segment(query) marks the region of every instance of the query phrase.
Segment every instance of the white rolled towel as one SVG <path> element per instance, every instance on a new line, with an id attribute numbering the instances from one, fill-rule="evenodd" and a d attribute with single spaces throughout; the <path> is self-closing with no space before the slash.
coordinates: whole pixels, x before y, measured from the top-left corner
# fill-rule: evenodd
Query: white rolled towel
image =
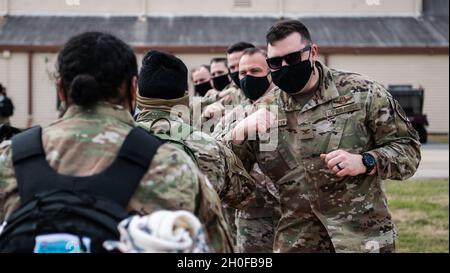
<path id="1" fill-rule="evenodd" d="M 208 248 L 206 242 L 202 226 L 197 217 L 190 212 L 181 210 L 175 211 L 161 210 L 145 216 L 132 216 L 120 222 L 118 228 L 121 236 L 120 242 L 108 241 L 103 244 L 107 250 L 117 249 L 122 252 L 134 253 L 138 252 L 149 253 L 185 253 L 190 252 L 199 253 L 208 252 Z"/>

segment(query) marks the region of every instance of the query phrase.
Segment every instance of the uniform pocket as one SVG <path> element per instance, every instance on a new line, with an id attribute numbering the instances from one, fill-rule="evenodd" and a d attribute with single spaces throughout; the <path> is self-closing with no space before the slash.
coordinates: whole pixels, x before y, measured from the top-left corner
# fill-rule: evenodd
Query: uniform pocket
<path id="1" fill-rule="evenodd" d="M 323 192 L 327 192 L 346 187 L 342 183 L 345 177 L 340 177 L 336 176 L 334 172 L 328 168 L 324 161 L 319 157 L 312 158 L 304 159 L 306 175 L 308 182 L 313 183 L 315 187 Z"/>

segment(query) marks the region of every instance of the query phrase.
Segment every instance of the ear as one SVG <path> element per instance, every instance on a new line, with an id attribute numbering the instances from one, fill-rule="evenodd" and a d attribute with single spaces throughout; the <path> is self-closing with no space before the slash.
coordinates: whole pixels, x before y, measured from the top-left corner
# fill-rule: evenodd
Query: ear
<path id="1" fill-rule="evenodd" d="M 135 100 L 136 100 L 136 97 L 138 85 L 138 81 L 137 76 L 134 76 L 132 79 L 131 89 L 132 93 L 132 99 Z"/>
<path id="2" fill-rule="evenodd" d="M 137 76 L 134 76 L 132 79 L 131 88 L 130 93 L 131 91 L 130 97 L 131 101 L 130 103 L 133 108 L 132 108 L 133 110 L 136 106 L 137 89 L 138 83 Z"/>
<path id="3" fill-rule="evenodd" d="M 318 49 L 317 44 L 312 44 L 311 46 L 311 50 L 312 60 L 314 63 L 318 60 Z"/>
<path id="4" fill-rule="evenodd" d="M 58 79 L 56 83 L 57 94 L 61 102 L 67 102 L 66 92 L 65 92 L 63 84 L 61 79 Z"/>
<path id="5" fill-rule="evenodd" d="M 272 76 L 270 72 L 270 69 L 267 77 L 267 78 L 270 83 L 272 83 Z"/>

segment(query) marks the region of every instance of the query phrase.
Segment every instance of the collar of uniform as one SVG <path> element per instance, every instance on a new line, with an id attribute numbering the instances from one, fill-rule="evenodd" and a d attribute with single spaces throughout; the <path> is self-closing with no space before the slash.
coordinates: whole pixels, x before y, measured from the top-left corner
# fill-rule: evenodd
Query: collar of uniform
<path id="1" fill-rule="evenodd" d="M 172 99 L 165 99 L 149 98 L 141 97 L 138 93 L 137 98 L 137 106 L 141 111 L 137 117 L 137 121 L 147 121 L 150 119 L 155 119 L 163 117 L 168 117 L 173 111 L 177 110 L 183 113 L 180 117 L 186 119 L 189 117 L 189 99 L 190 99 L 188 94 L 180 98 Z M 184 108 L 174 108 L 178 106 L 184 106 Z"/>
<path id="2" fill-rule="evenodd" d="M 279 87 L 278 87 L 274 85 L 274 86 L 262 96 L 252 103 L 253 104 L 271 104 L 274 100 L 276 94 L 280 91 Z M 251 101 L 247 98 L 247 100 Z"/>
<path id="3" fill-rule="evenodd" d="M 72 118 L 78 116 L 83 116 L 88 117 L 94 114 L 104 116 L 108 116 L 117 119 L 126 124 L 133 125 L 134 121 L 130 113 L 122 106 L 105 102 L 98 102 L 95 106 L 88 108 L 84 108 L 80 106 L 76 105 L 71 105 L 61 119 L 67 119 Z"/>
<path id="4" fill-rule="evenodd" d="M 138 114 L 136 118 L 136 122 L 152 122 L 162 118 L 165 118 L 172 121 L 179 121 L 185 123 L 189 123 L 190 113 L 185 113 L 182 115 L 177 117 L 172 115 L 171 116 L 171 112 L 164 109 L 144 109 Z"/>
<path id="5" fill-rule="evenodd" d="M 319 60 L 316 63 L 318 67 L 322 72 L 320 79 L 320 88 L 316 92 L 312 99 L 302 107 L 292 96 L 285 92 L 280 92 L 279 100 L 282 109 L 287 112 L 292 111 L 299 111 L 304 112 L 313 108 L 317 106 L 339 97 L 339 93 L 334 83 L 333 76 L 329 68 L 323 64 Z"/>
<path id="6" fill-rule="evenodd" d="M 228 84 L 225 88 L 218 92 L 221 92 L 226 91 L 230 89 L 234 90 L 238 90 L 239 88 L 232 83 Z"/>
<path id="7" fill-rule="evenodd" d="M 147 109 L 143 110 L 138 114 L 136 118 L 136 122 L 145 122 L 152 121 L 156 120 L 160 118 L 168 118 L 170 117 L 170 113 L 171 112 L 160 109 Z"/>

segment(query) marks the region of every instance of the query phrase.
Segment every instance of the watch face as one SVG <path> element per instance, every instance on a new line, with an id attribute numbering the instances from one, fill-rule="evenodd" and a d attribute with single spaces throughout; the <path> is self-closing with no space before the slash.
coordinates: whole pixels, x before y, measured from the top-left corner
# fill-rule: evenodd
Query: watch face
<path id="1" fill-rule="evenodd" d="M 368 154 L 364 154 L 366 155 L 364 157 L 366 162 L 368 166 L 374 166 L 376 163 L 375 159 L 372 155 Z"/>

